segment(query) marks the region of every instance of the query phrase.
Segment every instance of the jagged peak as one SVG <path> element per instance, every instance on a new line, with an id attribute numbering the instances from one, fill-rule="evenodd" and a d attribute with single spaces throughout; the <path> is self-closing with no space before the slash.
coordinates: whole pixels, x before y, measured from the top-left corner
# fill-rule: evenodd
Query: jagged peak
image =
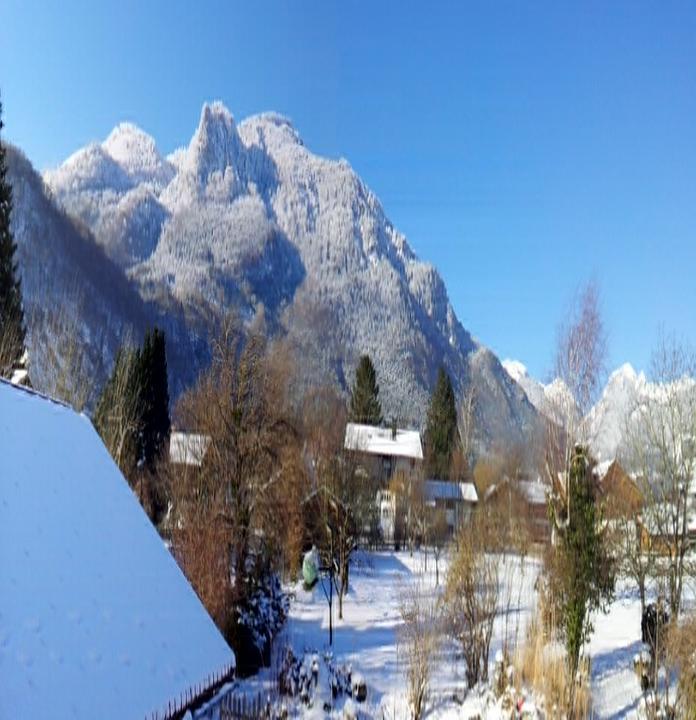
<path id="1" fill-rule="evenodd" d="M 634 383 L 639 379 L 639 375 L 630 363 L 626 362 L 618 368 L 612 372 L 608 380 L 608 384 L 626 380 Z"/>
<path id="2" fill-rule="evenodd" d="M 96 142 L 91 142 L 71 154 L 59 167 L 69 168 L 78 167 L 84 164 L 99 161 L 113 162 L 113 159 L 100 143 Z"/>
<path id="3" fill-rule="evenodd" d="M 294 145 L 305 146 L 298 131 L 293 124 L 291 118 L 275 112 L 264 112 L 246 118 L 239 125 L 240 134 L 247 144 L 255 141 L 260 134 L 264 136 L 272 136 L 275 142 L 282 144 L 287 143 Z"/>
<path id="4" fill-rule="evenodd" d="M 187 153 L 187 168 L 203 179 L 216 171 L 224 172 L 227 167 L 235 167 L 241 144 L 233 116 L 227 107 L 220 101 L 214 101 L 203 105 L 198 126 L 190 142 Z"/>
<path id="5" fill-rule="evenodd" d="M 217 124 L 221 123 L 227 128 L 231 130 L 235 125 L 234 117 L 231 112 L 222 101 L 217 100 L 204 103 L 201 112 L 198 128 L 199 130 L 203 127 L 207 126 L 213 123 Z"/>
<path id="6" fill-rule="evenodd" d="M 513 380 L 518 381 L 524 377 L 528 377 L 528 371 L 525 365 L 520 361 L 512 359 L 504 359 L 501 363 L 503 367 Z"/>
<path id="7" fill-rule="evenodd" d="M 280 127 L 287 127 L 296 132 L 296 130 L 290 118 L 280 113 L 273 111 L 266 111 L 251 116 L 243 121 L 243 124 L 264 123 L 271 124 Z"/>
<path id="8" fill-rule="evenodd" d="M 154 181 L 165 185 L 173 175 L 173 169 L 167 161 L 163 159 L 156 145 L 154 138 L 133 123 L 125 122 L 117 125 L 102 144 L 102 148 L 127 172 L 137 180 Z"/>
<path id="9" fill-rule="evenodd" d="M 166 156 L 167 161 L 176 168 L 180 169 L 185 162 L 187 149 L 184 147 L 179 147 Z"/>
<path id="10" fill-rule="evenodd" d="M 118 155 L 127 145 L 136 143 L 140 146 L 147 146 L 156 149 L 156 144 L 154 138 L 132 122 L 121 122 L 115 126 L 102 145 L 116 160 Z"/>
<path id="11" fill-rule="evenodd" d="M 92 142 L 71 155 L 57 168 L 44 172 L 44 179 L 52 190 L 67 188 L 86 190 L 110 187 L 118 191 L 124 191 L 132 188 L 132 180 L 124 169 L 105 149 L 100 143 Z"/>

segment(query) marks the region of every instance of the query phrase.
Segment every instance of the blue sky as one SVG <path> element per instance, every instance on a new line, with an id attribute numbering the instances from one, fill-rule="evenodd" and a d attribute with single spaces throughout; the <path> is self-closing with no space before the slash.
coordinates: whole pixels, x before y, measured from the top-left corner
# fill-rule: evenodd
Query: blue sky
<path id="1" fill-rule="evenodd" d="M 238 119 L 268 109 L 290 116 L 310 150 L 333 157 L 345 157 L 381 199 L 392 222 L 405 233 L 418 255 L 439 267 L 461 322 L 502 357 L 518 357 L 541 379 L 549 373 L 558 323 L 579 284 L 593 277 L 601 287 L 612 367 L 626 361 L 645 368 L 660 328 L 696 344 L 696 3 L 626 2 L 379 2 L 68 2 L 48 4 L 3 0 L 0 10 L 0 79 L 7 139 L 19 145 L 39 169 L 50 167 L 90 140 L 101 139 L 121 120 L 132 120 L 155 136 L 165 153 L 189 141 L 204 101 L 222 98 Z"/>

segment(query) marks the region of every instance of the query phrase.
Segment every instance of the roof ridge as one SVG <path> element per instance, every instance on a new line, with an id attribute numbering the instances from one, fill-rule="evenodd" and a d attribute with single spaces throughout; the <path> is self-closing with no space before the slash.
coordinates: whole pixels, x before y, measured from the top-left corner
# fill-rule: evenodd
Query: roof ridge
<path id="1" fill-rule="evenodd" d="M 0 384 L 4 385 L 25 393 L 48 401 L 54 404 L 61 406 L 78 414 L 82 414 L 77 411 L 70 405 L 64 401 L 53 397 L 39 391 L 33 388 L 13 383 L 8 380 L 8 379 L 0 377 Z"/>

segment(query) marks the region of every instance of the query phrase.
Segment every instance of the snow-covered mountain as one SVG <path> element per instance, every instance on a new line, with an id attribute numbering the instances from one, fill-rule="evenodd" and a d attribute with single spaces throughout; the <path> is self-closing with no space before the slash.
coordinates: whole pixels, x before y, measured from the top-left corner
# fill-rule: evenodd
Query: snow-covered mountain
<path id="1" fill-rule="evenodd" d="M 420 423 L 424 417 L 428 395 L 441 363 L 448 369 L 459 392 L 473 382 L 477 391 L 482 442 L 504 438 L 520 441 L 538 419 L 525 394 L 503 369 L 496 357 L 461 326 L 449 301 L 443 280 L 432 266 L 417 259 L 404 237 L 386 216 L 379 201 L 345 160 L 333 160 L 312 155 L 289 120 L 275 114 L 256 115 L 238 124 L 222 103 L 205 104 L 190 143 L 165 158 L 152 138 L 132 124 L 120 124 L 105 141 L 82 148 L 44 178 L 55 199 L 72 216 L 84 222 L 111 260 L 125 272 L 142 300 L 164 311 L 181 306 L 188 317 L 218 316 L 234 307 L 247 321 L 262 314 L 268 328 L 299 346 L 310 377 L 348 387 L 359 354 L 369 352 L 378 370 L 385 414 L 405 422 Z"/>
<path id="2" fill-rule="evenodd" d="M 525 365 L 517 360 L 506 359 L 502 361 L 502 365 L 512 379 L 520 385 L 526 394 L 529 401 L 541 414 L 551 418 L 557 417 L 560 413 L 560 409 L 574 406 L 572 394 L 562 379 L 556 378 L 547 384 L 545 384 L 530 376 Z"/>
<path id="3" fill-rule="evenodd" d="M 670 385 L 665 385 L 650 381 L 643 372 L 637 372 L 628 362 L 610 374 L 600 397 L 581 422 L 580 431 L 589 443 L 595 457 L 604 468 L 615 458 L 625 456 L 629 450 L 627 433 L 636 428 L 636 413 L 649 404 L 655 408 L 677 398 L 693 403 L 694 379 L 685 378 Z M 529 399 L 539 412 L 553 419 L 556 409 L 571 396 L 567 386 L 559 378 L 545 385 L 530 376 L 522 363 L 515 360 L 504 360 L 503 365 L 512 378 L 523 388 Z"/>
<path id="4" fill-rule="evenodd" d="M 91 403 L 110 368 L 120 344 L 130 337 L 135 341 L 140 339 L 146 327 L 154 323 L 164 326 L 170 339 L 169 358 L 176 391 L 193 380 L 198 369 L 207 357 L 203 340 L 192 334 L 175 307 L 164 313 L 153 303 L 145 301 L 124 275 L 123 270 L 106 256 L 85 224 L 65 214 L 48 191 L 41 177 L 18 149 L 7 146 L 8 177 L 13 193 L 12 230 L 18 246 L 18 258 L 30 355 L 31 375 L 34 386 L 47 392 L 72 395 L 77 393 L 82 401 Z M 87 378 L 96 379 L 91 383 L 84 383 Z"/>
<path id="5" fill-rule="evenodd" d="M 643 372 L 637 373 L 630 364 L 626 363 L 612 373 L 609 378 L 600 398 L 587 415 L 586 425 L 593 449 L 598 461 L 605 462 L 616 458 L 623 450 L 623 443 L 629 418 L 636 408 L 639 402 L 658 390 L 658 386 L 648 382 Z"/>

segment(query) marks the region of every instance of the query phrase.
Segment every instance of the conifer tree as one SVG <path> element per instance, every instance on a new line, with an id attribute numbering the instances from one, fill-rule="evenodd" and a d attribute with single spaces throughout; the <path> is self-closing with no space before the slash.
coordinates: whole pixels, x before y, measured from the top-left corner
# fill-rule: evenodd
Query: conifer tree
<path id="1" fill-rule="evenodd" d="M 605 610 L 613 597 L 614 583 L 613 564 L 601 531 L 600 513 L 595 500 L 595 483 L 593 471 L 593 464 L 584 448 L 577 446 L 572 455 L 568 484 L 569 501 L 567 505 L 568 515 L 555 529 L 559 539 L 555 547 L 555 554 L 550 582 L 550 589 L 558 607 L 559 629 L 566 646 L 570 686 L 569 711 L 573 713 L 575 677 L 578 669 L 580 653 L 584 644 L 588 641 L 593 629 L 591 617 L 596 610 Z"/>
<path id="2" fill-rule="evenodd" d="M 20 285 L 15 257 L 17 247 L 12 235 L 10 224 L 12 208 L 12 192 L 7 177 L 7 169 L 5 149 L 0 139 L 0 377 L 12 377 L 13 368 L 21 363 L 25 347 L 25 332 Z M 0 102 L 0 132 L 2 129 L 2 106 Z"/>
<path id="3" fill-rule="evenodd" d="M 162 330 L 155 328 L 146 334 L 140 358 L 142 383 L 142 400 L 143 418 L 141 436 L 141 457 L 147 467 L 151 470 L 170 432 L 169 401 L 165 336 Z"/>
<path id="4" fill-rule="evenodd" d="M 449 376 L 443 367 L 440 367 L 435 387 L 432 394 L 427 416 L 425 436 L 426 464 L 426 473 L 428 477 L 446 480 L 449 476 L 450 466 L 453 452 L 456 446 L 458 433 L 457 426 L 457 415 L 454 391 Z"/>
<path id="5" fill-rule="evenodd" d="M 381 405 L 379 399 L 379 387 L 376 381 L 376 372 L 369 355 L 362 355 L 356 369 L 355 381 L 351 393 L 349 417 L 351 422 L 378 426 L 382 424 L 383 420 Z"/>

